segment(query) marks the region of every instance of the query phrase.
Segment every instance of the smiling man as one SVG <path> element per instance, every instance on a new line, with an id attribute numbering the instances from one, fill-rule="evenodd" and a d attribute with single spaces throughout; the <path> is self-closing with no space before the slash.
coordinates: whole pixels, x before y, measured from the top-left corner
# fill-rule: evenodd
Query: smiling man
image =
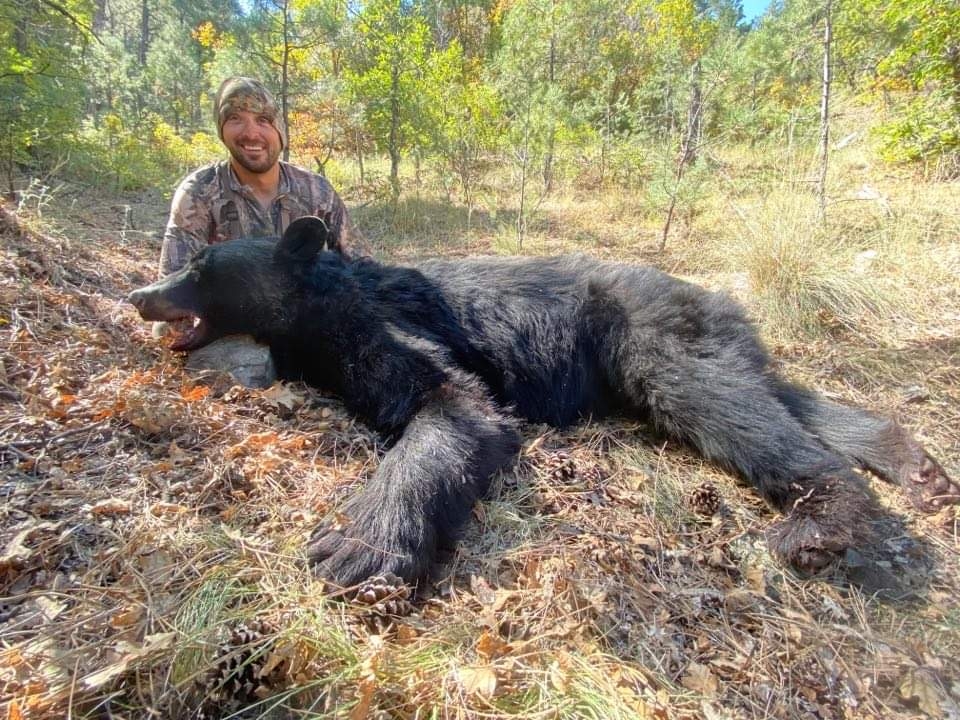
<path id="1" fill-rule="evenodd" d="M 214 110 L 219 136 L 229 152 L 229 159 L 200 168 L 185 178 L 175 191 L 161 250 L 159 276 L 163 278 L 179 270 L 203 246 L 241 238 L 280 237 L 292 221 L 305 216 L 317 216 L 324 219 L 338 250 L 348 256 L 369 255 L 368 245 L 354 227 L 344 204 L 326 178 L 278 159 L 288 139 L 273 96 L 260 81 L 245 77 L 231 77 L 222 83 L 216 96 Z M 254 385 L 270 384 L 272 370 L 260 373 L 260 365 L 269 366 L 269 356 L 246 340 L 231 339 L 217 344 L 212 357 L 190 358 L 195 369 L 230 370 L 243 384 Z M 186 342 L 190 327 L 174 327 L 182 335 L 171 345 L 175 349 Z M 156 323 L 153 334 L 161 336 L 171 328 L 166 323 Z M 243 368 L 256 368 L 252 375 Z"/>
<path id="2" fill-rule="evenodd" d="M 261 82 L 247 77 L 231 77 L 222 83 L 215 99 L 214 110 L 219 135 L 230 154 L 230 158 L 199 169 L 185 178 L 175 192 L 161 252 L 160 276 L 164 277 L 180 269 L 195 252 L 205 245 L 245 237 L 280 237 L 292 220 L 309 215 L 323 217 L 340 244 L 340 250 L 349 254 L 368 254 L 365 242 L 353 226 L 343 202 L 324 177 L 278 159 L 286 142 L 286 133 L 274 99 Z"/>

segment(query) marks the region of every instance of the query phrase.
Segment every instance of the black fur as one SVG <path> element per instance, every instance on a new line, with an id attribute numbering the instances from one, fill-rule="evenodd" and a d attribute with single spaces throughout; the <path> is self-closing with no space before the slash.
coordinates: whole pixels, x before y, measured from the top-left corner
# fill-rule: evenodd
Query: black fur
<path id="1" fill-rule="evenodd" d="M 735 302 L 649 268 L 574 258 L 432 261 L 413 267 L 395 267 L 321 251 L 327 238 L 322 221 L 307 218 L 293 223 L 281 241 L 245 240 L 204 248 L 182 272 L 130 295 L 145 320 L 202 319 L 198 329 L 179 344 L 186 350 L 230 333 L 249 333 L 270 346 L 281 378 L 302 380 L 340 395 L 348 409 L 395 442 L 366 488 L 348 502 L 340 515 L 350 519 L 343 528 L 326 522 L 315 531 L 308 551 L 320 574 L 343 587 L 387 571 L 413 581 L 425 574 L 439 545 L 455 539 L 476 500 L 485 494 L 492 474 L 511 463 L 520 445 L 516 418 L 560 426 L 617 413 L 646 417 L 662 434 L 684 442 L 753 484 L 785 517 L 768 533 L 772 549 L 786 561 L 804 569 L 816 569 L 847 548 L 867 541 L 879 506 L 853 465 L 860 465 L 908 488 L 918 504 L 929 508 L 960 500 L 958 488 L 910 435 L 893 422 L 829 402 L 776 376 L 751 324 Z"/>

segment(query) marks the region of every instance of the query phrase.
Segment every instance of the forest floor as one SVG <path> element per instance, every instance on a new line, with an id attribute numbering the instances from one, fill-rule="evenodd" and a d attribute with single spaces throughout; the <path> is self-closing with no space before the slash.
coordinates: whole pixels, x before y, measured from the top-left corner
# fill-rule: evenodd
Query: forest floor
<path id="1" fill-rule="evenodd" d="M 916 514 L 899 491 L 873 479 L 870 483 L 895 518 L 882 540 L 812 578 L 795 575 L 770 558 L 763 536 L 777 514 L 728 475 L 630 421 L 591 423 L 564 432 L 528 425 L 518 466 L 497 479 L 492 496 L 477 506 L 465 537 L 414 596 L 386 581 L 348 602 L 329 601 L 304 567 L 303 542 L 315 524 L 369 476 L 383 450 L 378 437 L 352 419 L 337 401 L 296 383 L 249 391 L 222 377 L 191 378 L 178 357 L 153 338 L 123 297 L 155 275 L 165 204 L 158 194 L 102 200 L 88 189 L 63 190 L 54 198 L 0 207 L 0 705 L 6 718 L 598 718 L 960 718 L 960 515 L 954 506 L 933 515 Z M 883 209 L 838 206 L 834 234 L 855 238 L 853 260 L 911 292 L 888 313 L 872 305 L 844 313 L 841 305 L 822 307 L 820 332 L 780 333 L 750 284 L 763 268 L 723 260 L 736 250 L 720 227 L 757 223 L 753 236 L 781 228 L 785 213 L 746 191 L 704 209 L 697 228 L 656 254 L 657 226 L 639 221 L 630 198 L 583 193 L 544 203 L 521 251 L 535 254 L 570 250 L 651 263 L 739 295 L 759 318 L 782 372 L 833 396 L 898 418 L 918 435 L 955 478 L 960 474 L 960 213 L 956 186 L 916 187 L 902 181 Z M 438 202 L 407 203 L 390 230 L 385 213 L 371 205 L 355 213 L 385 259 L 516 251 L 510 229 L 480 212 L 470 233 Z M 915 234 L 906 260 L 887 232 L 895 223 Z"/>

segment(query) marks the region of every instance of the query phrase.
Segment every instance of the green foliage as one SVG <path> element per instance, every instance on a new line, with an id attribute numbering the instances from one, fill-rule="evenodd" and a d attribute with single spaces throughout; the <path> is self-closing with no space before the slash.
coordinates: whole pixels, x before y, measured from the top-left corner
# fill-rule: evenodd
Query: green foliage
<path id="1" fill-rule="evenodd" d="M 478 64 L 466 59 L 458 41 L 454 39 L 445 50 L 433 53 L 428 63 L 426 90 L 427 102 L 434 117 L 430 148 L 442 171 L 453 175 L 459 185 L 468 212 L 472 211 L 479 184 L 493 152 L 497 149 L 502 128 L 502 116 L 498 97 L 494 90 L 477 75 Z"/>
<path id="2" fill-rule="evenodd" d="M 117 114 L 107 114 L 98 126 L 89 123 L 74 137 L 68 139 L 72 148 L 66 168 L 75 176 L 100 187 L 110 187 L 116 191 L 170 186 L 190 169 L 209 162 L 223 155 L 222 146 L 215 136 L 199 132 L 186 139 L 177 134 L 175 129 L 157 116 L 149 116 L 135 127 L 128 127 Z"/>
<path id="3" fill-rule="evenodd" d="M 877 66 L 879 89 L 901 91 L 895 105 L 897 117 L 880 128 L 887 157 L 893 160 L 925 160 L 948 154 L 960 154 L 960 41 L 957 36 L 960 25 L 960 4 L 938 0 L 895 0 L 882 4 L 881 20 L 890 35 L 903 38 Z"/>
<path id="4" fill-rule="evenodd" d="M 736 0 L 423 0 L 370 0 L 352 5 L 338 0 L 256 0 L 236 6 L 232 0 L 110 0 L 10 5 L 0 19 L 0 168 L 11 186 L 17 173 L 43 173 L 59 167 L 89 177 L 111 177 L 118 188 L 161 181 L 217 151 L 210 117 L 211 94 L 227 74 L 260 76 L 278 95 L 297 160 L 315 166 L 356 161 L 361 186 L 369 186 L 363 166 L 371 152 L 389 154 L 392 195 L 400 195 L 400 163 L 415 160 L 415 178 L 435 177 L 471 209 L 483 194 L 483 174 L 497 164 L 511 168 L 517 194 L 542 200 L 555 178 L 648 190 L 651 177 L 664 178 L 662 191 L 682 205 L 693 177 L 671 189 L 660 159 L 682 157 L 691 136 L 697 151 L 728 140 L 807 146 L 816 134 L 819 93 L 823 3 L 818 0 L 778 0 L 754 27 L 742 26 Z M 835 68 L 840 92 L 872 106 L 884 158 L 891 161 L 954 162 L 960 157 L 960 55 L 956 39 L 960 5 L 934 0 L 840 2 L 835 13 Z"/>
<path id="5" fill-rule="evenodd" d="M 65 22 L 64 15 L 39 2 L 5 6 L 0 21 L 0 159 L 8 187 L 12 188 L 17 165 L 40 169 L 58 165 L 70 149 L 63 139 L 79 126 L 83 107 L 83 79 L 77 68 L 77 62 L 89 41 L 86 25 L 89 20 L 89 6 L 80 2 L 65 2 L 63 10 L 72 14 L 77 23 Z"/>
<path id="6" fill-rule="evenodd" d="M 428 59 L 432 49 L 429 29 L 423 18 L 407 10 L 400 0 L 375 0 L 365 5 L 355 25 L 355 35 L 344 77 L 349 99 L 361 107 L 364 116 L 381 150 L 389 150 L 392 142 L 402 152 L 428 145 L 432 109 L 425 100 Z M 391 140 L 391 131 L 398 135 Z"/>

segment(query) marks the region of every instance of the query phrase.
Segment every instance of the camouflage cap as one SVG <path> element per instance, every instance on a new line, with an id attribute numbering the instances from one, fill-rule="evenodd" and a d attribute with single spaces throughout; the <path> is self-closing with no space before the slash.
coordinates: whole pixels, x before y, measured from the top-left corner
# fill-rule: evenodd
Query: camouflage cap
<path id="1" fill-rule="evenodd" d="M 219 137 L 223 139 L 222 127 L 231 112 L 241 110 L 266 115 L 279 134 L 282 148 L 287 142 L 285 127 L 274 98 L 264 85 L 257 80 L 247 77 L 237 76 L 228 78 L 222 82 L 215 98 L 214 109 Z"/>

